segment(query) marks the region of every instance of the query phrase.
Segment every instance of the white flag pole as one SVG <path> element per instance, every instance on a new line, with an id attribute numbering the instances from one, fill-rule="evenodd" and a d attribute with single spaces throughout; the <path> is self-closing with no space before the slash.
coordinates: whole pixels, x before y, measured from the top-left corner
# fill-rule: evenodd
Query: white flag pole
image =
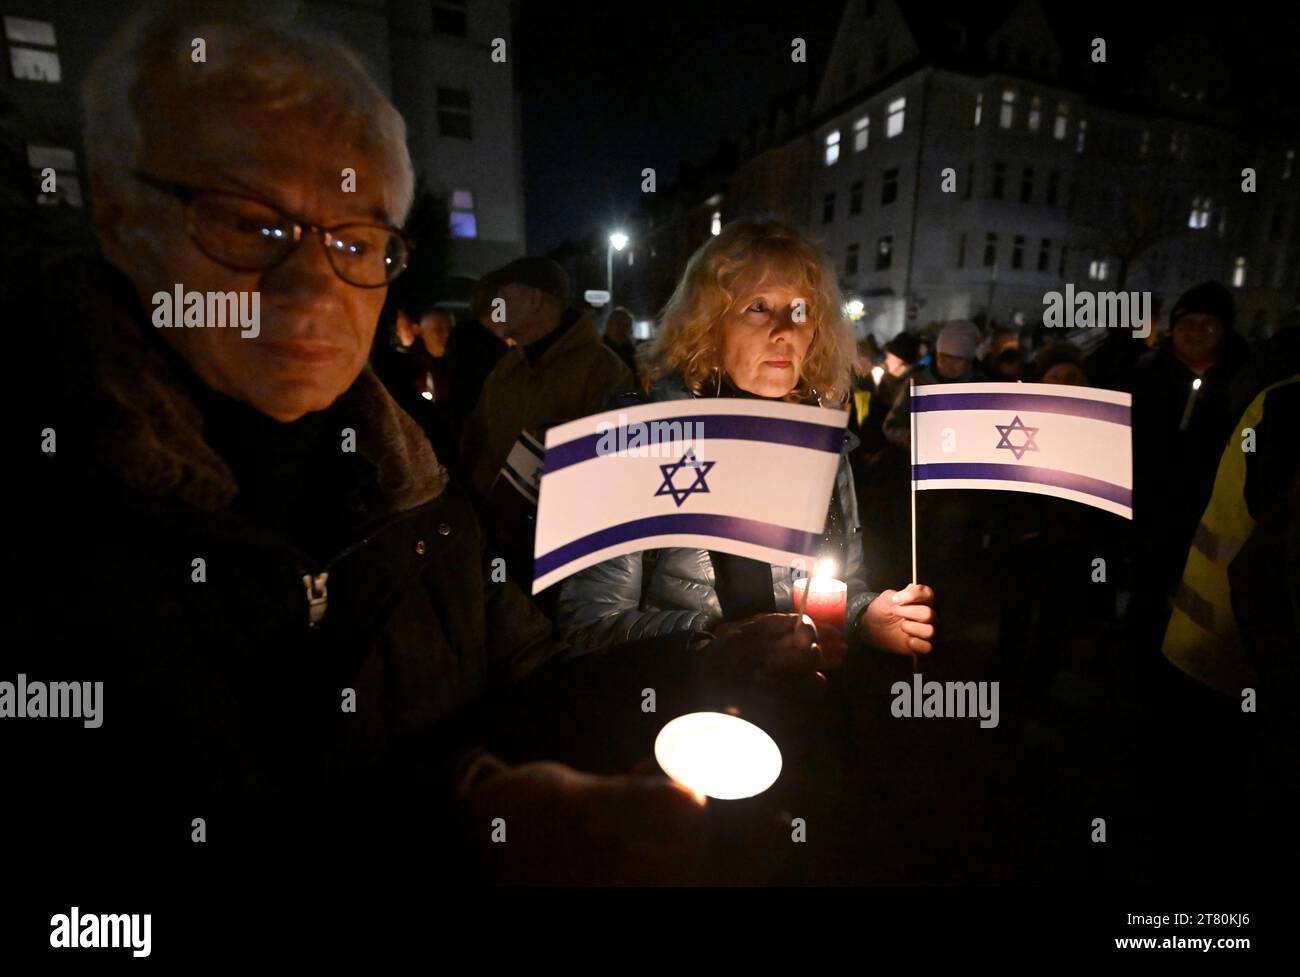
<path id="1" fill-rule="evenodd" d="M 915 390 L 915 376 L 910 374 L 909 379 L 910 461 L 910 491 L 912 584 L 918 583 L 917 562 L 916 501 L 916 476 L 917 450 Z M 917 654 L 913 651 L 911 655 L 914 674 L 918 671 Z"/>

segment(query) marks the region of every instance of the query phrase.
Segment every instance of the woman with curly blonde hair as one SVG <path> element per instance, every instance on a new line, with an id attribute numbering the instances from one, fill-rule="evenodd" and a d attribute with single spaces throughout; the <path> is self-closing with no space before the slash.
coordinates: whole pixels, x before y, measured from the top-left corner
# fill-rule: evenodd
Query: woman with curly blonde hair
<path id="1" fill-rule="evenodd" d="M 627 554 L 593 566 L 564 581 L 559 600 L 559 625 L 567 640 L 580 650 L 595 651 L 630 640 L 674 634 L 710 636 L 721 641 L 722 658 L 743 658 L 763 673 L 807 674 L 838 662 L 845 648 L 844 636 L 901 654 L 929 652 L 932 633 L 930 588 L 915 583 L 898 592 L 873 593 L 867 587 L 847 434 L 828 515 L 825 546 L 839 553 L 840 576 L 848 583 L 848 603 L 843 634 L 817 632 L 791 615 L 794 572 L 788 566 L 777 566 L 718 552 L 681 548 Z M 644 393 L 623 403 L 706 397 L 761 398 L 843 409 L 850 391 L 855 340 L 845 319 L 835 274 L 820 249 L 788 226 L 774 221 L 738 221 L 730 224 L 692 255 L 684 275 L 664 311 L 659 336 L 644 361 Z"/>

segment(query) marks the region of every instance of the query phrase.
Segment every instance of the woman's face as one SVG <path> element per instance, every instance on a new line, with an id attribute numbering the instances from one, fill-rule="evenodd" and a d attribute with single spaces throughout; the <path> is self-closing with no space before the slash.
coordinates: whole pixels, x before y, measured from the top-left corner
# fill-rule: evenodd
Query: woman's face
<path id="1" fill-rule="evenodd" d="M 723 367 L 733 383 L 742 390 L 764 397 L 783 397 L 795 388 L 800 378 L 802 367 L 814 334 L 809 297 L 787 285 L 762 282 L 741 288 L 740 298 L 724 316 L 721 323 L 721 350 Z"/>

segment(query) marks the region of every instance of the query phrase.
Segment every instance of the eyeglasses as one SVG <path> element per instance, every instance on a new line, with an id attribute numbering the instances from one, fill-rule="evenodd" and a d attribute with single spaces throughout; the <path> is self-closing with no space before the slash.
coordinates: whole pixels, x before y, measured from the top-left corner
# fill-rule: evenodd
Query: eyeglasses
<path id="1" fill-rule="evenodd" d="M 301 241 L 305 231 L 319 237 L 333 271 L 345 282 L 360 288 L 380 288 L 392 282 L 407 266 L 412 244 L 400 230 L 385 224 L 347 223 L 324 228 L 285 213 L 261 200 L 230 192 L 201 188 L 165 180 L 138 171 L 133 174 L 140 182 L 177 197 L 183 203 L 185 232 L 204 255 L 221 265 L 240 271 L 264 271 L 283 262 Z"/>

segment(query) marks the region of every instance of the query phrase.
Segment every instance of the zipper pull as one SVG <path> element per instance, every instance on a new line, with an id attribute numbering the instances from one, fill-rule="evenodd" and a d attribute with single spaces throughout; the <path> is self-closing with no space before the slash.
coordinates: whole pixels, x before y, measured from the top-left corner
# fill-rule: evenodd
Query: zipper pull
<path id="1" fill-rule="evenodd" d="M 315 628 L 327 611 L 327 584 L 328 572 L 322 572 L 314 577 L 310 574 L 304 574 L 303 578 L 308 602 L 309 619 L 308 624 L 309 628 Z"/>

